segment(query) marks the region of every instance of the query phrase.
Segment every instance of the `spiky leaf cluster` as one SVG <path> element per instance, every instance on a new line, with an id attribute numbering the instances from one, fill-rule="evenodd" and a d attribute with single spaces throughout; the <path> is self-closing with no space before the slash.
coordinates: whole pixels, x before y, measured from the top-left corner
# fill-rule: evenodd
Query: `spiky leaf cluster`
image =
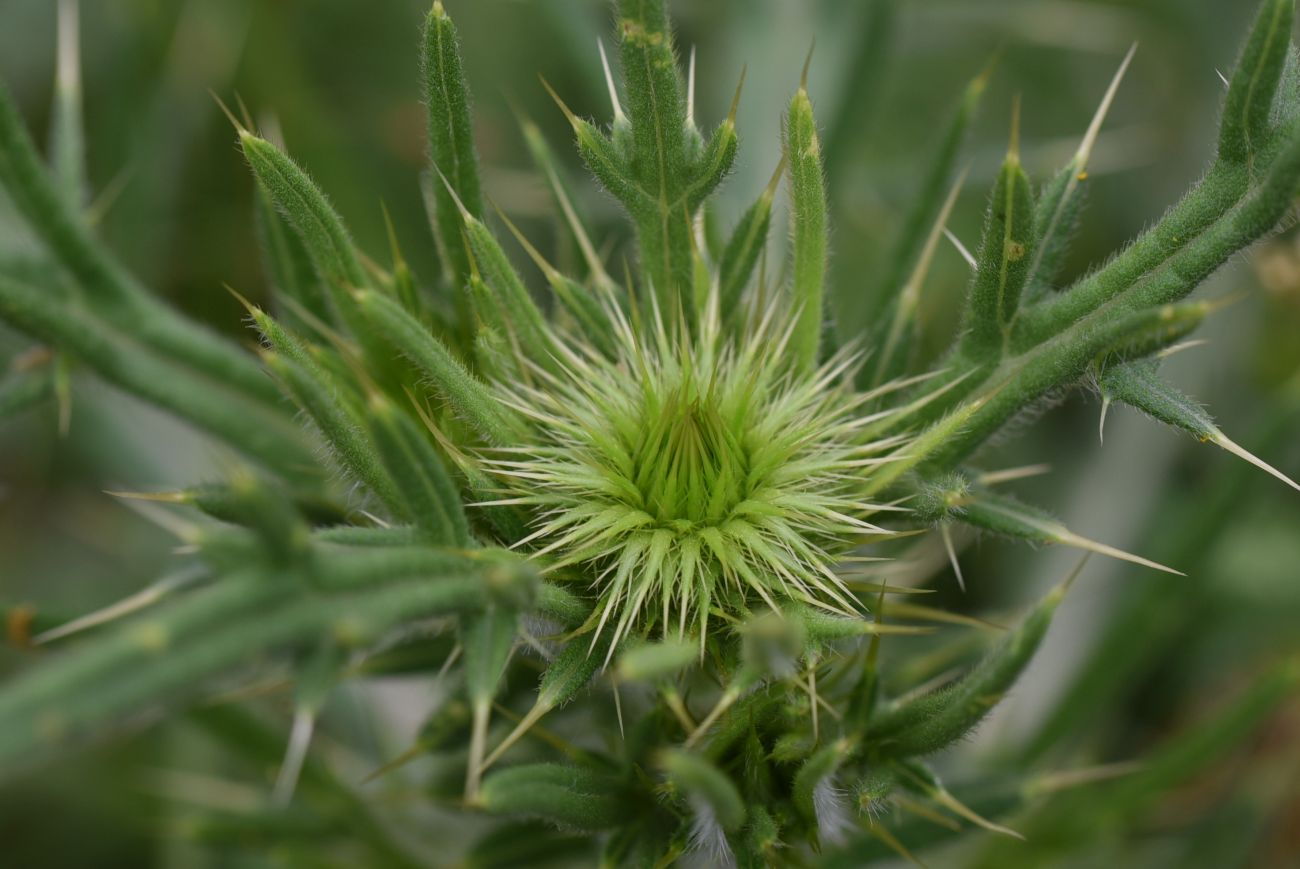
<path id="1" fill-rule="evenodd" d="M 547 826 L 496 825 L 473 849 L 485 865 L 520 865 L 559 852 L 616 865 L 665 865 L 690 852 L 751 867 L 806 862 L 814 852 L 858 866 L 872 839 L 907 854 L 882 807 L 1009 832 L 951 794 L 922 760 L 967 736 L 1015 681 L 1047 632 L 1064 584 L 960 674 L 937 686 L 925 659 L 894 679 L 881 673 L 880 644 L 962 618 L 924 606 L 862 565 L 862 545 L 895 532 L 937 529 L 951 553 L 956 523 L 1040 543 L 1061 543 L 1155 565 L 1080 537 L 1040 510 L 996 493 L 1015 473 L 981 472 L 967 462 L 1003 423 L 1052 392 L 1082 383 L 1268 467 L 1226 438 L 1199 407 L 1159 382 L 1153 361 L 1202 322 L 1213 306 L 1183 299 L 1226 260 L 1279 225 L 1300 186 L 1300 104 L 1295 103 L 1291 0 L 1265 0 L 1227 93 L 1217 161 L 1180 204 L 1105 266 L 1059 291 L 1053 283 L 1079 215 L 1088 160 L 1113 87 L 1073 160 L 1036 192 L 1013 145 L 997 180 L 961 329 L 937 369 L 918 358 L 915 328 L 927 270 L 961 186 L 953 169 L 986 76 L 967 89 L 881 279 L 873 327 L 841 348 L 824 324 L 829 194 L 812 98 L 800 84 L 783 119 L 783 165 L 724 240 L 712 245 L 697 231 L 709 197 L 728 171 L 738 144 L 730 115 L 708 138 L 695 128 L 692 71 L 683 78 L 662 0 L 619 0 L 621 91 L 609 76 L 615 116 L 608 128 L 566 113 L 591 174 L 625 206 L 637 238 L 635 262 L 617 282 L 592 243 L 548 148 L 527 121 L 523 133 L 584 264 L 565 275 L 515 233 L 544 276 L 552 303 L 540 305 L 486 216 L 455 29 L 441 2 L 426 17 L 423 45 L 431 168 L 423 180 L 443 272 L 421 280 L 395 245 L 387 268 L 362 253 L 328 198 L 281 149 L 232 117 L 257 187 L 258 220 L 276 293 L 275 313 L 248 306 L 262 343 L 260 359 L 174 312 L 145 290 L 91 233 L 74 148 L 60 148 L 48 172 L 7 94 L 0 92 L 0 182 L 46 255 L 35 268 L 0 268 L 0 317 L 39 343 L 0 388 L 5 413 L 57 395 L 68 370 L 84 369 L 178 416 L 242 456 L 251 467 L 183 491 L 132 496 L 188 509 L 163 521 L 183 539 L 184 568 L 111 609 L 68 620 L 12 609 L 9 633 L 22 643 L 68 646 L 0 688 L 0 769 L 17 769 L 131 721 L 143 707 L 180 708 L 214 683 L 273 660 L 293 678 L 288 736 L 242 705 L 205 706 L 191 720 L 231 750 L 279 771 L 263 820 L 309 819 L 343 838 L 285 845 L 306 861 L 335 844 L 357 865 L 423 865 L 445 857 L 394 836 L 308 746 L 326 695 L 348 675 L 436 671 L 454 686 L 407 755 L 436 761 L 421 788 L 446 805 Z M 789 182 L 789 247 L 768 244 L 778 183 Z M 1294 668 L 1279 670 L 1251 701 L 1262 710 L 1297 681 Z M 78 143 L 77 113 L 60 104 L 58 142 Z M 788 281 L 769 281 L 759 264 L 786 259 Z"/>

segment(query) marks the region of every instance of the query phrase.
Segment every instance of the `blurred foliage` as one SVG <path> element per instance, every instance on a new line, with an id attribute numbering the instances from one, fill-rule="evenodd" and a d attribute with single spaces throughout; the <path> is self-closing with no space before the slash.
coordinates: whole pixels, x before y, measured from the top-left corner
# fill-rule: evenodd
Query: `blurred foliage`
<path id="1" fill-rule="evenodd" d="M 1060 625 L 1007 709 L 950 760 L 955 791 L 972 805 L 1016 806 L 1025 789 L 967 795 L 959 790 L 962 771 L 1036 769 L 1051 792 L 1050 773 L 1155 754 L 1141 770 L 1089 790 L 1039 797 L 1010 821 L 1030 842 L 957 841 L 931 865 L 1285 866 L 1300 849 L 1300 701 L 1266 708 L 1215 752 L 1207 747 L 1296 642 L 1300 613 L 1300 502 L 1293 493 L 1218 453 L 1114 410 L 1106 442 L 1125 439 L 1125 458 L 1096 446 L 1097 401 L 1075 394 L 1061 412 L 1031 427 L 1017 453 L 1059 466 L 1057 474 L 1018 485 L 1089 533 L 1189 572 L 1186 578 L 1092 567 L 1059 615 Z M 1096 151 L 1090 204 L 1068 268 L 1078 274 L 1155 219 L 1208 161 L 1222 89 L 1214 70 L 1231 66 L 1247 4 L 1146 0 L 915 0 L 904 2 L 732 0 L 675 4 L 680 45 L 697 47 L 701 117 L 722 116 L 743 63 L 751 62 L 738 123 L 742 151 L 722 209 L 734 218 L 780 160 L 771 107 L 783 104 L 816 37 L 810 84 L 825 117 L 839 329 L 861 331 L 874 268 L 921 181 L 915 157 L 935 149 L 939 125 L 972 77 L 997 62 L 968 150 L 974 170 L 949 226 L 972 249 L 978 239 L 985 189 L 1004 150 L 1013 94 L 1022 100 L 1025 165 L 1041 179 L 1066 159 L 1129 43 L 1142 45 Z M 89 174 L 103 213 L 101 233 L 134 272 L 185 311 L 233 335 L 247 335 L 228 285 L 256 301 L 267 297 L 253 227 L 253 186 L 229 128 L 208 94 L 239 95 L 261 126 L 278 132 L 355 228 L 363 250 L 387 250 L 379 208 L 387 206 L 413 269 L 430 275 L 438 268 L 416 182 L 425 149 L 415 46 L 425 4 L 403 0 L 365 5 L 337 0 L 104 0 L 83 5 L 83 30 Z M 42 405 L 0 428 L 0 598 L 31 600 L 37 613 L 82 612 L 116 599 L 166 570 L 168 539 L 100 490 L 185 485 L 193 461 L 225 461 L 178 426 L 103 387 L 76 386 L 67 436 L 57 436 L 58 410 Z M 181 782 L 153 773 L 176 764 L 231 772 L 220 742 L 257 733 L 259 724 L 199 711 L 190 722 L 152 729 L 133 741 L 79 755 L 0 792 L 0 831 L 7 866 L 244 866 L 186 843 L 219 835 L 190 825 L 180 803 L 196 795 L 235 814 L 242 798 L 199 778 Z M 610 15 L 597 0 L 476 0 L 451 4 L 462 38 L 487 193 L 562 265 L 575 261 L 523 145 L 511 105 L 525 105 L 575 179 L 583 176 L 566 125 L 537 82 L 542 74 L 581 116 L 607 113 L 595 44 Z M 1192 349 L 1170 361 L 1179 383 L 1206 401 L 1243 444 L 1284 468 L 1300 468 L 1300 248 L 1292 235 L 1272 242 L 1217 280 L 1208 294 L 1250 293 L 1212 324 L 1213 368 Z M 45 130 L 51 101 L 55 11 L 49 0 L 8 0 L 0 12 L 0 77 L 14 89 L 34 130 Z M 963 552 L 968 593 L 941 579 L 937 605 L 987 615 L 1036 597 L 1061 562 L 990 542 Z M 358 703 L 341 700 L 326 710 L 339 753 L 360 781 L 370 749 L 402 745 L 400 737 L 372 734 Z M 958 254 L 943 247 L 921 302 L 925 320 L 954 327 L 968 273 Z M 617 251 L 628 234 L 613 204 L 591 184 L 580 184 L 601 246 Z M 275 740 L 246 773 L 255 780 L 273 774 L 282 746 Z M 303 784 L 327 802 L 339 791 L 324 771 Z M 0 253 L 24 244 L 0 208 Z M 461 849 L 465 831 L 423 819 Z M 557 866 L 572 858 L 572 844 L 556 838 Z M 358 819 L 346 835 L 385 835 Z M 0 651 L 0 672 L 19 655 Z M 0 333 L 2 357 L 17 346 Z"/>

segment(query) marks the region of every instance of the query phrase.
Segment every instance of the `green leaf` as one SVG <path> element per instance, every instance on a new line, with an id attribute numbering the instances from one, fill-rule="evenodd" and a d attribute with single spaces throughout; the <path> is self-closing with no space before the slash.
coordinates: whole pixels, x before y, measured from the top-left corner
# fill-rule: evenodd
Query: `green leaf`
<path id="1" fill-rule="evenodd" d="M 240 144 L 252 171 L 279 211 L 295 229 L 321 275 L 325 278 L 338 317 L 350 330 L 356 321 L 350 291 L 367 287 L 369 282 L 351 238 L 337 212 L 322 192 L 296 164 L 273 144 L 242 129 L 239 133 Z"/>
<path id="2" fill-rule="evenodd" d="M 1049 593 L 985 660 L 954 684 L 901 703 L 891 704 L 880 709 L 869 724 L 871 751 L 887 757 L 905 757 L 928 754 L 942 750 L 971 732 L 1001 699 L 1028 664 L 1037 649 L 1068 586 L 1068 581 Z"/>
<path id="3" fill-rule="evenodd" d="M 252 307 L 251 314 L 259 330 L 274 350 L 263 354 L 265 365 L 283 385 L 286 392 L 313 422 L 340 465 L 349 474 L 366 485 L 397 518 L 410 518 L 391 478 L 378 459 L 357 408 L 359 399 L 352 385 L 341 382 L 319 364 L 306 347 L 268 315 Z"/>
<path id="4" fill-rule="evenodd" d="M 441 457 L 413 419 L 377 392 L 371 396 L 369 407 L 369 430 L 379 457 L 406 508 L 406 512 L 433 542 L 442 542 L 464 545 L 470 541 L 469 529 L 462 501 Z"/>
<path id="5" fill-rule="evenodd" d="M 1268 473 L 1295 489 L 1300 490 L 1300 485 L 1275 468 L 1234 442 L 1221 431 L 1204 408 L 1162 380 L 1158 374 L 1158 360 L 1144 359 L 1133 362 L 1109 366 L 1099 378 L 1098 385 L 1105 402 L 1118 401 L 1127 404 L 1168 425 L 1188 432 L 1203 442 L 1212 443 Z"/>
<path id="6" fill-rule="evenodd" d="M 446 180 L 446 186 L 434 183 L 436 237 L 441 255 L 446 279 L 453 289 L 453 297 L 459 301 L 463 296 L 459 291 L 470 275 L 470 259 L 463 235 L 463 225 L 456 197 L 472 217 L 482 218 L 484 212 L 473 139 L 468 90 L 462 68 L 455 27 L 440 2 L 436 0 L 425 21 L 423 39 L 424 96 L 426 100 L 430 156 L 433 166 Z"/>
<path id="7" fill-rule="evenodd" d="M 659 762 L 669 782 L 683 795 L 701 800 L 710 808 L 722 829 L 730 833 L 736 832 L 744 825 L 747 815 L 744 799 L 731 779 L 704 757 L 683 750 L 669 749 L 660 756 Z"/>
<path id="8" fill-rule="evenodd" d="M 1017 104 L 1013 125 L 1011 144 L 994 190 L 987 218 L 966 320 L 967 334 L 962 345 L 971 356 L 989 356 L 1004 352 L 1033 260 L 1035 239 L 1033 191 L 1019 159 L 1019 109 Z"/>
<path id="9" fill-rule="evenodd" d="M 1261 6 L 1230 83 L 1224 106 L 1219 143 L 1219 158 L 1234 163 L 1253 162 L 1268 142 L 1274 98 L 1282 75 L 1291 41 L 1294 13 L 1294 0 L 1267 0 Z"/>
<path id="10" fill-rule="evenodd" d="M 359 310 L 374 323 L 376 333 L 395 347 L 429 378 L 437 393 L 448 401 L 456 415 L 471 426 L 490 443 L 503 446 L 513 445 L 518 442 L 520 431 L 519 421 L 492 396 L 488 388 L 467 370 L 444 344 L 395 301 L 372 291 L 362 291 L 355 296 Z"/>
<path id="11" fill-rule="evenodd" d="M 209 432 L 268 469 L 296 481 L 308 483 L 317 479 L 316 461 L 308 445 L 286 414 L 271 411 L 228 383 L 185 370 L 105 322 L 34 287 L 0 276 L 0 316 L 24 331 L 75 356 L 102 377 Z"/>
<path id="12" fill-rule="evenodd" d="M 546 821 L 564 830 L 587 833 L 595 833 L 619 827 L 626 822 L 628 808 L 620 796 L 619 789 L 605 777 L 578 766 L 553 764 L 528 764 L 494 772 L 485 779 L 480 796 L 481 804 L 491 813 L 536 818 Z"/>
<path id="13" fill-rule="evenodd" d="M 977 528 L 1039 544 L 1057 544 L 1097 553 L 1168 573 L 1182 575 L 1178 571 L 1144 558 L 1083 537 L 1071 531 L 1053 517 L 1041 510 L 1006 496 L 1000 496 L 983 489 L 976 489 L 952 504 L 950 514 L 953 518 Z"/>
<path id="14" fill-rule="evenodd" d="M 791 337 L 790 350 L 797 367 L 810 371 L 817 365 L 823 320 L 823 299 L 828 253 L 827 206 L 820 145 L 810 99 L 802 85 L 791 102 L 786 121 L 785 151 L 790 180 L 793 251 L 792 307 L 795 324 Z"/>
<path id="15" fill-rule="evenodd" d="M 255 208 L 255 224 L 265 271 L 277 294 L 297 304 L 305 312 L 322 324 L 337 325 L 337 321 L 320 276 L 302 240 L 277 211 L 266 188 L 259 184 L 254 200 Z M 312 325 L 290 306 L 290 310 L 281 312 L 301 328 L 311 329 Z"/>

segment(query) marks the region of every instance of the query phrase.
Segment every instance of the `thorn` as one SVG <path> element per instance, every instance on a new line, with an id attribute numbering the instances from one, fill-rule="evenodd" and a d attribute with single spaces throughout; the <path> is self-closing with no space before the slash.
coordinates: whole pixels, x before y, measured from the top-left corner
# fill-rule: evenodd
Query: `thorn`
<path id="1" fill-rule="evenodd" d="M 989 486 L 1050 473 L 1051 465 L 1045 463 L 1019 467 L 984 473 L 975 478 L 979 485 Z"/>
<path id="2" fill-rule="evenodd" d="M 486 757 L 481 766 L 480 772 L 485 772 L 535 724 L 552 709 L 552 704 L 545 702 L 540 698 L 524 717 L 520 719 L 513 731 Z"/>
<path id="3" fill-rule="evenodd" d="M 1020 164 L 1020 137 L 1021 115 L 1021 96 L 1018 92 L 1013 98 L 1012 105 L 1012 118 L 1007 157 L 1007 161 L 1011 163 Z"/>
<path id="4" fill-rule="evenodd" d="M 763 192 L 762 196 L 770 203 L 774 199 L 787 164 L 787 156 L 783 153 L 778 163 L 776 168 Z"/>
<path id="5" fill-rule="evenodd" d="M 602 40 L 598 38 L 597 43 L 604 74 L 614 115 L 614 123 L 626 122 L 626 116 L 622 110 L 606 53 Z M 548 83 L 542 78 L 543 84 L 560 106 L 566 115 L 572 115 L 551 89 Z M 692 73 L 693 71 L 694 54 L 692 50 Z"/>
<path id="6" fill-rule="evenodd" d="M 85 214 L 85 219 L 89 225 L 96 226 L 101 222 L 126 188 L 134 169 L 127 167 L 118 172 L 103 188 L 87 208 Z"/>
<path id="7" fill-rule="evenodd" d="M 581 122 L 579 118 L 573 113 L 554 90 L 543 76 L 539 75 L 539 80 L 544 88 L 555 102 L 571 125 L 575 130 L 579 129 Z"/>
<path id="8" fill-rule="evenodd" d="M 1066 529 L 1062 528 L 1057 532 L 1058 543 L 1080 549 L 1104 555 L 1178 576 L 1186 576 L 1185 573 L 1146 558 L 1124 551 L 1112 546 L 1085 538 Z"/>
<path id="9" fill-rule="evenodd" d="M 223 288 L 229 293 L 245 308 L 249 315 L 255 317 L 263 312 L 261 308 L 253 303 L 248 299 L 228 284 L 222 283 Z"/>
<path id="10" fill-rule="evenodd" d="M 727 116 L 727 122 L 734 126 L 738 111 L 738 107 L 746 78 L 747 72 L 747 64 L 742 69 L 742 70 Z M 785 159 L 783 154 L 782 162 Z"/>
<path id="11" fill-rule="evenodd" d="M 119 619 L 144 609 L 171 593 L 198 580 L 204 573 L 197 565 L 160 580 L 131 595 L 105 607 L 47 630 L 32 638 L 31 644 L 35 646 L 43 645 Z"/>
<path id="12" fill-rule="evenodd" d="M 800 89 L 806 92 L 808 76 L 813 55 L 815 49 L 816 41 L 814 36 L 807 54 L 802 68 L 800 80 Z"/>
<path id="13" fill-rule="evenodd" d="M 292 799 L 315 728 L 315 713 L 306 707 L 299 707 L 295 712 L 288 745 L 274 786 L 272 800 L 273 804 L 280 807 L 287 806 Z"/>
<path id="14" fill-rule="evenodd" d="M 1262 470 L 1296 490 L 1300 492 L 1300 485 L 1277 469 L 1265 462 L 1234 442 L 1216 428 L 1209 438 L 1210 442 Z"/>
<path id="15" fill-rule="evenodd" d="M 464 798 L 467 805 L 474 805 L 478 804 L 483 768 L 483 758 L 486 746 L 487 731 L 490 719 L 491 705 L 490 701 L 474 702 L 472 713 L 471 736 L 468 754 Z"/>
<path id="16" fill-rule="evenodd" d="M 436 164 L 432 167 L 443 183 L 453 200 L 464 222 L 467 223 L 474 220 L 473 215 L 466 208 L 455 190 L 447 178 Z"/>
<path id="17" fill-rule="evenodd" d="M 423 742 L 416 741 L 412 746 L 368 774 L 358 783 L 362 786 L 366 785 L 414 760 L 424 753 L 427 747 Z"/>
<path id="18" fill-rule="evenodd" d="M 949 240 L 963 259 L 973 271 L 978 269 L 978 263 L 975 257 L 970 251 L 950 229 L 944 226 L 943 231 L 944 236 Z"/>
<path id="19" fill-rule="evenodd" d="M 925 869 L 926 865 L 906 848 L 888 829 L 881 825 L 873 818 L 868 818 L 868 831 L 878 838 L 905 860 L 918 867 Z"/>
<path id="20" fill-rule="evenodd" d="M 617 720 L 621 739 L 626 740 L 620 693 L 617 679 L 611 676 L 611 684 L 613 692 Z"/>
<path id="21" fill-rule="evenodd" d="M 1135 761 L 1125 761 L 1073 770 L 1068 770 L 1044 774 L 1036 780 L 1027 784 L 1026 790 L 1037 796 L 1045 796 L 1074 787 L 1131 775 L 1143 769 L 1143 763 Z"/>
<path id="22" fill-rule="evenodd" d="M 400 265 L 404 263 L 404 258 L 401 253 L 394 226 L 390 213 L 385 203 L 382 199 L 380 204 L 383 217 L 389 242 L 392 262 L 395 269 Z"/>
<path id="23" fill-rule="evenodd" d="M 687 95 L 687 109 L 686 113 L 688 125 L 695 127 L 695 118 L 694 114 L 695 102 L 696 51 L 696 47 L 692 45 L 690 53 L 688 68 Z"/>
<path id="24" fill-rule="evenodd" d="M 246 135 L 252 135 L 250 131 L 244 126 L 214 90 L 209 89 L 209 93 L 231 124 L 241 136 Z"/>
<path id="25" fill-rule="evenodd" d="M 1138 43 L 1134 42 L 1125 56 L 1107 89 L 1076 153 L 1076 174 L 1085 170 L 1102 127 L 1138 47 Z"/>
<path id="26" fill-rule="evenodd" d="M 62 93 L 76 93 L 80 91 L 81 85 L 79 22 L 79 0 L 59 0 L 57 15 L 57 62 L 56 85 Z"/>
<path id="27" fill-rule="evenodd" d="M 1108 412 L 1112 402 L 1109 396 L 1103 396 L 1103 400 L 1099 418 L 1099 427 L 1098 431 L 1100 444 L 1104 446 L 1104 430 Z"/>
<path id="28" fill-rule="evenodd" d="M 555 280 L 561 277 L 560 273 L 555 269 L 529 241 L 498 205 L 489 196 L 488 201 L 499 217 L 529 256 L 549 280 Z"/>
<path id="29" fill-rule="evenodd" d="M 242 97 L 237 89 L 235 93 L 236 104 L 240 110 L 241 117 L 246 127 L 251 131 L 255 126 L 251 114 Z"/>
<path id="30" fill-rule="evenodd" d="M 949 559 L 960 589 L 963 593 L 967 592 L 963 576 L 956 553 L 951 536 L 950 529 L 947 523 L 940 524 L 940 530 L 944 545 Z"/>
<path id="31" fill-rule="evenodd" d="M 932 797 L 937 803 L 982 828 L 1024 841 L 1025 837 L 1018 832 L 1010 828 L 993 822 L 981 816 L 959 801 L 944 789 L 939 789 Z"/>
<path id="32" fill-rule="evenodd" d="M 1215 72 L 1216 74 L 1226 89 L 1230 87 L 1230 82 L 1228 78 L 1216 67 Z"/>
<path id="33" fill-rule="evenodd" d="M 66 355 L 60 355 L 55 359 L 54 374 L 54 389 L 57 407 L 57 430 L 60 438 L 66 438 L 70 431 L 73 403 L 71 375 L 71 369 Z"/>
<path id="34" fill-rule="evenodd" d="M 118 498 L 176 504 L 188 504 L 191 497 L 189 493 L 183 490 L 162 492 L 146 492 L 103 490 L 105 494 Z"/>
<path id="35" fill-rule="evenodd" d="M 1057 592 L 1059 598 L 1063 598 L 1070 589 L 1081 574 L 1092 554 L 1086 551 L 1067 575 L 1065 579 L 1059 584 Z"/>
<path id="36" fill-rule="evenodd" d="M 1207 339 L 1194 339 L 1181 342 L 1162 349 L 1157 352 L 1156 356 L 1161 359 L 1165 359 L 1178 353 L 1200 346 L 1206 345 L 1211 342 Z"/>

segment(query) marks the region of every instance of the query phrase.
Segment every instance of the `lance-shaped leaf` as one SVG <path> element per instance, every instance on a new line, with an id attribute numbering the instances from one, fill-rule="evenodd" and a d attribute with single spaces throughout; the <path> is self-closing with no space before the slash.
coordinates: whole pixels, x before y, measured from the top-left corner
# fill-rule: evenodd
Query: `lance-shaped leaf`
<path id="1" fill-rule="evenodd" d="M 461 211 L 455 199 L 474 217 L 481 218 L 484 212 L 470 118 L 468 89 L 464 78 L 455 28 L 439 0 L 435 0 L 425 22 L 423 38 L 424 93 L 427 109 L 430 158 L 434 167 L 446 180 L 446 187 L 433 183 L 436 236 L 447 282 L 452 285 L 455 299 L 461 298 L 460 290 L 470 273 L 470 257 L 464 241 Z"/>
<path id="2" fill-rule="evenodd" d="M 696 811 L 703 809 L 710 813 L 715 822 L 726 832 L 735 832 L 744 824 L 747 814 L 744 801 L 734 782 L 724 773 L 704 757 L 685 751 L 675 749 L 666 751 L 659 757 L 659 762 L 670 784 L 681 794 L 692 800 L 699 801 Z"/>
<path id="3" fill-rule="evenodd" d="M 458 417 L 467 423 L 492 444 L 511 445 L 517 441 L 519 429 L 518 421 L 492 396 L 487 387 L 471 374 L 443 343 L 395 301 L 372 291 L 363 291 L 355 295 L 359 310 L 376 324 L 375 332 L 401 352 L 428 378 L 439 395 L 447 400 Z"/>
<path id="4" fill-rule="evenodd" d="M 1218 427 L 1204 408 L 1162 380 L 1158 374 L 1158 361 L 1151 359 L 1109 366 L 1099 378 L 1099 387 L 1106 402 L 1117 401 L 1127 404 L 1168 425 L 1188 432 L 1200 440 L 1212 443 L 1268 473 L 1295 489 L 1300 490 L 1299 484 L 1228 438 Z"/>
<path id="5" fill-rule="evenodd" d="M 488 227 L 462 207 L 460 212 L 475 267 L 475 275 L 471 276 L 471 296 L 482 319 L 490 326 L 502 325 L 517 344 L 525 359 L 542 369 L 554 371 L 557 365 L 552 335 L 541 312 L 493 234 Z M 485 299 L 479 295 L 484 289 L 488 294 Z"/>
<path id="6" fill-rule="evenodd" d="M 263 406 L 224 383 L 177 366 L 90 313 L 82 311 L 79 306 L 66 305 L 37 288 L 0 276 L 0 316 L 24 331 L 71 354 L 107 380 L 209 432 L 268 469 L 295 481 L 310 482 L 317 475 L 311 450 L 288 416 Z"/>
<path id="7" fill-rule="evenodd" d="M 1069 584 L 1068 580 L 1046 596 L 1002 643 L 971 671 L 955 683 L 904 702 L 885 706 L 874 716 L 870 724 L 871 751 L 887 757 L 906 757 L 937 752 L 965 736 L 980 723 L 1017 679 L 1036 651 Z"/>
<path id="8" fill-rule="evenodd" d="M 443 460 L 412 418 L 380 394 L 374 393 L 369 402 L 369 427 L 376 451 L 406 508 L 406 512 L 432 541 L 465 545 L 470 540 L 468 524 L 460 496 Z"/>
<path id="9" fill-rule="evenodd" d="M 973 356 L 996 355 L 1008 339 L 1012 323 L 1018 312 L 1020 300 L 1032 263 L 1034 240 L 1034 202 L 1032 189 L 1019 158 L 1019 110 L 1018 103 L 1013 118 L 1011 142 L 994 190 L 985 224 L 982 244 L 977 259 L 978 267 L 972 288 L 966 322 L 965 348 Z"/>
<path id="10" fill-rule="evenodd" d="M 1294 14 L 1294 0 L 1267 0 L 1262 5 L 1231 80 L 1225 101 L 1219 141 L 1219 155 L 1221 159 L 1235 163 L 1252 161 L 1266 145 L 1269 137 L 1273 102 L 1284 67 L 1291 38 Z"/>
<path id="11" fill-rule="evenodd" d="M 325 195 L 291 159 L 270 142 L 241 129 L 239 133 L 240 143 L 252 171 L 279 211 L 296 231 L 330 290 L 337 316 L 351 329 L 356 321 L 350 291 L 367 286 L 369 282 L 351 238 L 340 217 Z"/>
<path id="12" fill-rule="evenodd" d="M 823 321 L 823 300 L 828 251 L 827 205 L 819 139 L 811 103 L 805 86 L 802 84 L 791 103 L 786 121 L 785 152 L 790 181 L 793 258 L 792 310 L 796 323 L 791 335 L 790 350 L 796 365 L 804 370 L 810 370 L 817 364 Z"/>
<path id="13" fill-rule="evenodd" d="M 203 680 L 277 649 L 317 643 L 324 633 L 349 641 L 370 642 L 397 623 L 436 615 L 453 614 L 485 606 L 491 599 L 480 567 L 471 572 L 371 587 L 355 593 L 302 597 L 297 587 L 260 575 L 231 576 L 218 585 L 188 594 L 172 603 L 139 616 L 114 631 L 81 644 L 10 682 L 0 694 L 0 770 L 5 771 L 66 747 L 69 742 L 97 735 L 147 706 L 193 694 Z"/>
<path id="14" fill-rule="evenodd" d="M 1181 572 L 1141 557 L 1075 534 L 1046 512 L 1025 504 L 1008 496 L 998 495 L 983 489 L 974 489 L 954 506 L 951 512 L 953 518 L 978 528 L 1040 544 L 1056 544 L 1093 552 L 1165 572 L 1181 575 Z"/>
<path id="15" fill-rule="evenodd" d="M 321 323 L 337 326 L 337 322 L 322 280 L 302 240 L 276 209 L 266 189 L 259 183 L 255 197 L 255 225 L 266 274 L 277 293 L 301 307 L 303 312 Z M 282 312 L 301 327 L 310 327 L 295 309 Z"/>
<path id="16" fill-rule="evenodd" d="M 487 811 L 495 814 L 516 815 L 541 819 L 562 829 L 585 833 L 595 833 L 615 828 L 625 823 L 629 807 L 623 798 L 619 787 L 605 776 L 576 765 L 544 764 L 528 764 L 498 771 L 486 778 L 480 793 L 480 802 Z"/>
<path id="17" fill-rule="evenodd" d="M 286 392 L 313 422 L 344 471 L 366 485 L 397 518 L 410 518 L 391 478 L 378 459 L 356 409 L 358 398 L 351 384 L 337 379 L 330 371 L 322 367 L 302 343 L 262 310 L 249 307 L 254 322 L 274 351 L 262 353 L 265 364 L 283 386 Z"/>
<path id="18" fill-rule="evenodd" d="M 148 295 L 91 233 L 85 218 L 72 206 L 46 170 L 7 90 L 0 84 L 0 184 L 31 230 L 75 280 L 76 293 L 101 316 L 149 347 L 152 352 L 174 359 L 202 374 L 239 388 L 248 399 L 272 408 L 280 406 L 280 396 L 250 356 L 239 347 L 203 327 L 180 316 Z"/>

